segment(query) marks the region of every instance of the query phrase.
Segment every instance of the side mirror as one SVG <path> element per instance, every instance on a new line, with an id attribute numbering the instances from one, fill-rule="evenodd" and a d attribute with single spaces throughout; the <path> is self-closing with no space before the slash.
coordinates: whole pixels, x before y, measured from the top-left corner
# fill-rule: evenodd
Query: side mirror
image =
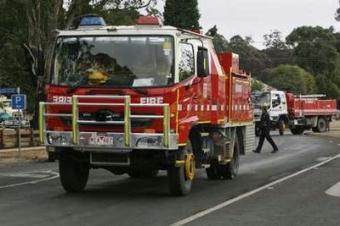
<path id="1" fill-rule="evenodd" d="M 198 47 L 197 60 L 197 76 L 200 77 L 205 77 L 209 75 L 209 63 L 208 50 L 205 48 Z"/>

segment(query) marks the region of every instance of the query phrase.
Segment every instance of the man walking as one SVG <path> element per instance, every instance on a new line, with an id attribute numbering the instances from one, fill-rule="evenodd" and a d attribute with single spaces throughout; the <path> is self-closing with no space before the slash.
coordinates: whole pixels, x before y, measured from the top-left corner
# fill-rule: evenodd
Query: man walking
<path id="1" fill-rule="evenodd" d="M 273 149 L 272 153 L 276 153 L 278 150 L 278 148 L 273 140 L 270 135 L 270 128 L 271 124 L 270 117 L 267 111 L 267 107 L 265 106 L 262 107 L 262 112 L 260 124 L 260 134 L 259 143 L 257 147 L 253 152 L 258 153 L 260 153 L 263 145 L 264 140 L 267 139 L 268 142 L 272 145 Z"/>

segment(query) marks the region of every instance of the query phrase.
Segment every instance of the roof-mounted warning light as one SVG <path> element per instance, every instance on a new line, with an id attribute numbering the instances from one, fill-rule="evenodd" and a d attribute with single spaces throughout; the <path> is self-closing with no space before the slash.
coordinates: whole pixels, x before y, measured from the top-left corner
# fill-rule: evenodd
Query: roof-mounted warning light
<path id="1" fill-rule="evenodd" d="M 79 27 L 90 26 L 106 26 L 106 24 L 103 18 L 99 16 L 92 14 L 88 15 L 86 15 L 81 18 L 79 25 Z"/>
<path id="2" fill-rule="evenodd" d="M 141 16 L 136 20 L 136 24 L 139 25 L 155 25 L 162 26 L 163 24 L 162 20 L 158 17 L 150 16 Z"/>

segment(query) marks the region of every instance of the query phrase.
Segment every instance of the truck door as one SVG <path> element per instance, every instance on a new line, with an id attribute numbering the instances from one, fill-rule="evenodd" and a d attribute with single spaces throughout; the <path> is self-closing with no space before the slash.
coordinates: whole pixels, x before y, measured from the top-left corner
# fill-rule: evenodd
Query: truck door
<path id="1" fill-rule="evenodd" d="M 180 103 L 182 110 L 181 118 L 186 117 L 194 112 L 197 112 L 199 104 L 200 98 L 201 93 L 199 88 L 197 87 L 199 84 L 196 80 L 198 79 L 194 77 L 195 73 L 195 61 L 194 63 L 195 56 L 194 51 L 194 47 L 191 43 L 181 42 L 179 45 L 179 64 L 178 68 L 179 72 L 179 82 L 183 84 L 183 86 L 180 91 Z"/>
<path id="2" fill-rule="evenodd" d="M 282 101 L 279 93 L 272 93 L 271 100 L 271 105 L 270 116 L 273 118 L 277 118 L 278 120 L 278 118 L 281 114 L 283 109 L 282 108 Z"/>

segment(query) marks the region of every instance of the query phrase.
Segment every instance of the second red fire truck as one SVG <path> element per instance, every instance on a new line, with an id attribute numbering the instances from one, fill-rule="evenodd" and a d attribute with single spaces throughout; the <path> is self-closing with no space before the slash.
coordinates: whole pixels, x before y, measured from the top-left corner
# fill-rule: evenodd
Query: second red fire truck
<path id="1" fill-rule="evenodd" d="M 59 31 L 55 46 L 49 83 L 46 88 L 47 101 L 40 103 L 40 134 L 41 142 L 55 149 L 58 154 L 61 184 L 67 192 L 77 192 L 85 189 L 90 169 L 103 168 L 115 174 L 127 173 L 132 177 L 149 177 L 157 174 L 158 170 L 167 170 L 170 192 L 175 195 L 185 195 L 190 192 L 196 168 L 205 168 L 209 179 L 232 179 L 237 175 L 240 156 L 253 149 L 255 140 L 254 135 L 253 114 L 250 101 L 250 76 L 239 69 L 238 55 L 231 53 L 216 54 L 211 38 L 197 33 L 168 26 L 163 26 L 155 17 L 140 17 L 135 26 L 105 26 L 98 17 L 89 17 L 84 19 L 78 29 L 74 30 Z"/>

